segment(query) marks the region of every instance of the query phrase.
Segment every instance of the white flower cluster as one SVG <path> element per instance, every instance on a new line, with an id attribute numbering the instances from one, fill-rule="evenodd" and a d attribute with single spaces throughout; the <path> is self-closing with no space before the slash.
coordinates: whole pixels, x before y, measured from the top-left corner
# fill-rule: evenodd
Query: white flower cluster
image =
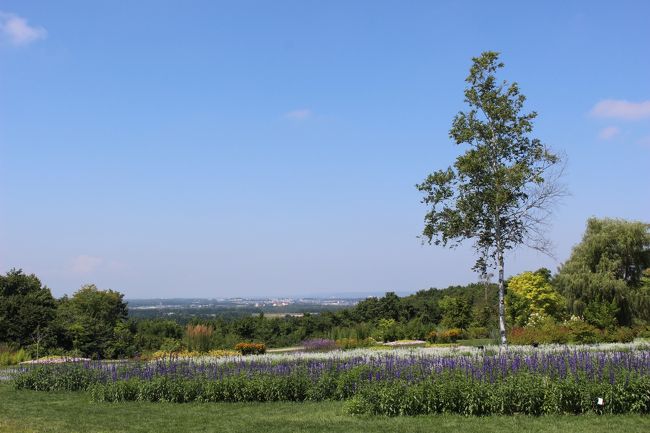
<path id="1" fill-rule="evenodd" d="M 390 354 L 396 357 L 422 357 L 433 356 L 440 357 L 492 355 L 507 352 L 515 354 L 554 353 L 568 350 L 595 351 L 599 352 L 641 350 L 650 350 L 650 344 L 646 342 L 633 342 L 631 343 L 607 343 L 588 345 L 569 345 L 555 344 L 541 345 L 537 348 L 530 346 L 512 346 L 504 347 L 497 345 L 489 345 L 482 348 L 466 346 L 438 347 L 390 348 L 386 347 L 370 348 L 363 348 L 348 350 L 335 350 L 327 352 L 300 352 L 268 353 L 263 355 L 229 356 L 216 358 L 207 356 L 195 358 L 193 362 L 220 363 L 251 361 L 277 363 L 284 361 L 307 360 L 320 360 L 337 359 L 342 360 L 359 357 L 370 359 L 381 357 Z"/>

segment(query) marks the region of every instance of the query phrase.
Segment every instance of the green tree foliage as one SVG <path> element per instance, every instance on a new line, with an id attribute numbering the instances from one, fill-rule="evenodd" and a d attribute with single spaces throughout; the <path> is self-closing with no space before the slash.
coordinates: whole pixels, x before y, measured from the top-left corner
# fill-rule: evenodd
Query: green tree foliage
<path id="1" fill-rule="evenodd" d="M 62 330 L 67 348 L 77 351 L 84 355 L 103 358 L 111 355 L 116 356 L 120 354 L 114 352 L 117 347 L 113 345 L 116 333 L 116 330 L 123 340 L 125 331 L 123 325 L 127 318 L 127 305 L 123 300 L 123 294 L 112 290 L 99 290 L 95 285 L 85 285 L 70 298 L 65 297 L 60 301 L 57 317 L 58 325 Z"/>
<path id="2" fill-rule="evenodd" d="M 358 304 L 355 310 L 356 319 L 360 321 L 375 321 L 381 318 L 400 320 L 406 312 L 404 310 L 399 297 L 393 292 L 388 292 L 381 298 L 370 297 Z"/>
<path id="3" fill-rule="evenodd" d="M 565 313 L 565 307 L 566 301 L 559 292 L 555 290 L 551 284 L 550 277 L 550 272 L 546 269 L 542 269 L 535 272 L 525 272 L 511 278 L 508 283 L 508 290 L 506 298 L 506 304 L 508 308 L 508 314 L 515 326 L 525 326 L 528 322 L 532 314 L 539 316 L 547 316 L 556 319 L 561 319 Z"/>
<path id="4" fill-rule="evenodd" d="M 389 318 L 383 318 L 378 321 L 377 332 L 376 337 L 379 339 L 387 342 L 394 341 L 400 338 L 398 324 L 395 319 Z"/>
<path id="5" fill-rule="evenodd" d="M 468 298 L 464 296 L 444 296 L 439 302 L 439 306 L 442 312 L 442 316 L 441 325 L 446 328 L 456 328 L 465 329 L 470 325 L 472 318 L 472 304 Z"/>
<path id="6" fill-rule="evenodd" d="M 134 321 L 120 321 L 115 326 L 113 330 L 113 335 L 106 346 L 105 357 L 113 359 L 115 358 L 134 357 L 138 352 L 138 350 L 135 339 L 135 334 L 137 331 Z"/>
<path id="7" fill-rule="evenodd" d="M 619 324 L 629 326 L 634 318 L 646 321 L 650 320 L 649 310 L 648 285 L 644 279 L 644 270 L 650 267 L 650 224 L 640 222 L 615 219 L 604 219 L 590 218 L 587 223 L 586 231 L 580 243 L 574 247 L 571 256 L 560 268 L 554 283 L 566 298 L 569 311 L 574 314 L 596 322 L 600 321 L 608 314 L 614 314 Z"/>
<path id="8" fill-rule="evenodd" d="M 183 327 L 176 322 L 171 320 L 155 319 L 150 319 L 146 320 L 139 320 L 136 322 L 135 339 L 135 344 L 140 350 L 149 351 L 155 351 L 161 348 L 171 340 L 181 340 L 184 332 Z"/>
<path id="9" fill-rule="evenodd" d="M 593 301 L 588 304 L 584 310 L 584 321 L 591 325 L 601 329 L 612 329 L 616 327 L 618 323 L 617 317 L 619 310 L 616 300 L 612 300 L 611 302 L 599 301 Z"/>
<path id="10" fill-rule="evenodd" d="M 379 303 L 379 312 L 382 318 L 389 318 L 393 319 L 397 321 L 402 317 L 402 308 L 399 296 L 398 296 L 393 292 L 387 292 L 384 297 L 380 298 Z"/>
<path id="11" fill-rule="evenodd" d="M 641 285 L 631 295 L 631 303 L 634 307 L 635 312 L 638 318 L 646 321 L 650 321 L 650 268 L 646 268 L 643 272 L 641 279 Z"/>
<path id="12" fill-rule="evenodd" d="M 489 267 L 498 269 L 499 293 L 499 322 L 502 344 L 506 342 L 505 328 L 504 277 L 504 254 L 515 246 L 525 244 L 543 251 L 547 249 L 542 229 L 554 201 L 562 192 L 561 188 L 554 180 L 551 169 L 559 162 L 559 157 L 550 152 L 540 140 L 530 137 L 536 112 L 522 113 L 525 98 L 516 83 L 497 82 L 496 72 L 504 66 L 499 60 L 497 52 L 483 52 L 473 63 L 466 81 L 465 100 L 469 107 L 469 111 L 457 113 L 449 133 L 456 144 L 465 144 L 470 148 L 457 158 L 453 166 L 430 175 L 417 187 L 424 195 L 423 202 L 431 208 L 425 216 L 424 238 L 432 244 L 455 247 L 465 240 L 472 239 L 478 256 L 474 269 L 484 275 Z"/>
<path id="13" fill-rule="evenodd" d="M 52 337 L 49 332 L 49 326 L 56 314 L 56 302 L 48 288 L 42 285 L 40 281 L 34 274 L 26 275 L 20 270 L 12 269 L 5 275 L 0 275 L 0 342 L 15 343 L 23 347 L 34 343 L 36 339 L 40 339 L 41 335 L 35 335 L 36 332 L 44 334 L 49 341 Z"/>

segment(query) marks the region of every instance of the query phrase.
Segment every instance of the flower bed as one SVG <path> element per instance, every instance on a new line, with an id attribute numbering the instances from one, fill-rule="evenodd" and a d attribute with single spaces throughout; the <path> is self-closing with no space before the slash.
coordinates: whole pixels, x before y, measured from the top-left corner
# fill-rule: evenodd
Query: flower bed
<path id="1" fill-rule="evenodd" d="M 396 341 L 383 343 L 384 346 L 393 347 L 420 347 L 425 346 L 427 342 L 422 340 L 398 340 Z"/>
<path id="2" fill-rule="evenodd" d="M 81 364 L 26 367 L 13 381 L 16 388 L 47 390 L 89 390 L 95 401 L 292 401 L 338 399 L 350 399 L 349 408 L 352 413 L 367 413 L 392 415 L 449 412 L 477 415 L 495 413 L 593 413 L 650 412 L 650 350 L 647 346 L 629 345 L 602 345 L 576 348 L 552 346 L 537 349 L 520 347 L 501 351 L 496 347 L 481 350 L 476 348 L 364 350 L 192 359 L 163 359 L 147 363 L 135 362 L 120 365 L 91 362 Z M 605 402 L 601 405 L 596 404 L 599 398 Z"/>
<path id="3" fill-rule="evenodd" d="M 57 364 L 66 363 L 87 362 L 91 360 L 88 358 L 77 357 L 61 356 L 47 356 L 32 360 L 24 361 L 20 363 L 21 365 L 32 364 Z"/>
<path id="4" fill-rule="evenodd" d="M 361 389 L 348 404 L 348 412 L 353 414 L 412 415 L 451 413 L 480 416 L 497 414 L 501 415 L 524 414 L 528 415 L 593 413 L 597 414 L 650 413 L 650 375 L 616 372 L 609 379 L 604 381 L 585 374 L 571 374 L 564 377 L 549 377 L 542 374 L 518 372 L 491 380 L 476 380 L 457 373 L 445 373 L 414 384 L 403 381 L 375 383 Z"/>
<path id="5" fill-rule="evenodd" d="M 173 359 L 184 359 L 204 357 L 216 358 L 227 357 L 231 357 L 240 355 L 240 352 L 233 350 L 216 349 L 205 353 L 201 353 L 194 351 L 181 351 L 177 352 L 161 351 L 155 352 L 148 357 L 148 360 Z"/>

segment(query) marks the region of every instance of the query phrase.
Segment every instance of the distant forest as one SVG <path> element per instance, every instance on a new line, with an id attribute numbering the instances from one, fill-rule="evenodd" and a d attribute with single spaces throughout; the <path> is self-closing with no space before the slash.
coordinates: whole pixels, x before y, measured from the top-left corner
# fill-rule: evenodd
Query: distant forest
<path id="1" fill-rule="evenodd" d="M 426 290 L 401 297 L 390 291 L 381 297 L 365 299 L 353 307 L 332 311 L 328 306 L 314 312 L 312 305 L 302 317 L 269 315 L 255 308 L 229 308 L 197 313 L 197 309 L 177 310 L 170 316 L 155 310 L 129 310 L 122 293 L 86 285 L 72 295 L 56 299 L 37 277 L 15 269 L 0 277 L 0 355 L 20 353 L 27 358 L 50 354 L 81 355 L 96 358 L 116 358 L 140 356 L 157 351 L 175 352 L 192 349 L 192 329 L 199 324 L 206 332 L 203 349 L 233 348 L 239 342 L 259 342 L 271 347 L 296 346 L 311 338 L 329 339 L 345 348 L 404 339 L 426 340 L 432 343 L 449 343 L 458 340 L 478 340 L 497 341 L 497 286 L 488 282 Z M 589 219 L 583 240 L 574 248 L 570 258 L 554 273 L 544 268 L 512 276 L 507 282 L 506 307 L 509 341 L 513 344 L 556 343 L 593 343 L 603 341 L 629 341 L 636 337 L 650 337 L 650 226 L 646 223 L 609 219 Z M 286 313 L 302 311 L 300 305 L 288 307 Z"/>
<path id="2" fill-rule="evenodd" d="M 188 300 L 184 303 L 178 303 L 172 307 L 164 306 L 152 308 L 133 308 L 133 301 L 128 301 L 129 309 L 129 317 L 134 319 L 171 318 L 182 324 L 189 323 L 192 319 L 199 318 L 210 318 L 217 317 L 229 319 L 262 314 L 269 314 L 273 316 L 288 314 L 297 314 L 302 313 L 319 314 L 326 311 L 337 311 L 350 307 L 345 305 L 327 305 L 304 303 L 297 303 L 280 306 L 268 306 L 256 307 L 252 305 L 241 305 L 235 306 L 231 304 L 211 305 L 199 307 L 189 305 L 190 301 Z M 150 305 L 154 303 L 144 300 L 139 300 L 138 305 Z"/>

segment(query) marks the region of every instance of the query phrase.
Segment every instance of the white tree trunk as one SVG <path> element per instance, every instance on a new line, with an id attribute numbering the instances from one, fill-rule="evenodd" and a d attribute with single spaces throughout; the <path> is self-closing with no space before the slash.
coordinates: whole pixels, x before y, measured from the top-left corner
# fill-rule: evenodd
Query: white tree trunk
<path id="1" fill-rule="evenodd" d="M 501 345 L 507 345 L 505 319 L 505 292 L 504 269 L 504 263 L 503 252 L 499 251 L 498 253 L 498 264 L 499 304 L 498 309 L 499 319 L 499 323 L 500 341 Z"/>

